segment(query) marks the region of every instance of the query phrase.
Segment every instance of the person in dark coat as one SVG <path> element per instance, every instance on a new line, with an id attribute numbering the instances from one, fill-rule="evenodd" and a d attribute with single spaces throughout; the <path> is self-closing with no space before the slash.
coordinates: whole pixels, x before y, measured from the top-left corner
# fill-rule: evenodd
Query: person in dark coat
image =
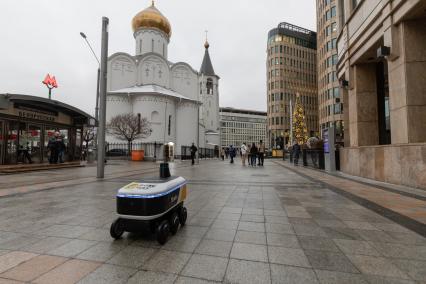
<path id="1" fill-rule="evenodd" d="M 233 146 L 232 144 L 229 149 L 229 154 L 231 159 L 230 163 L 232 164 L 234 163 L 234 159 L 236 156 L 236 150 Z"/>
<path id="2" fill-rule="evenodd" d="M 296 141 L 294 145 L 293 146 L 293 160 L 295 165 L 298 165 L 298 161 L 300 156 L 301 148 L 297 141 Z"/>
<path id="3" fill-rule="evenodd" d="M 252 145 L 250 149 L 251 157 L 251 165 L 252 167 L 256 166 L 256 162 L 258 151 L 258 149 L 255 143 L 252 143 Z"/>
<path id="4" fill-rule="evenodd" d="M 196 146 L 195 146 L 193 142 L 192 145 L 190 148 L 191 155 L 192 165 L 196 164 L 195 163 L 195 157 L 196 153 L 198 150 Z"/>
<path id="5" fill-rule="evenodd" d="M 264 164 L 265 147 L 265 145 L 261 139 L 259 144 L 258 151 L 258 166 L 263 166 Z"/>
<path id="6" fill-rule="evenodd" d="M 49 159 L 49 163 L 51 164 L 56 163 L 55 160 L 55 155 L 56 157 L 56 162 L 57 160 L 56 141 L 55 137 L 51 137 L 48 142 L 47 148 L 48 148 L 50 152 Z"/>
<path id="7" fill-rule="evenodd" d="M 66 148 L 64 141 L 64 137 L 60 135 L 57 137 L 56 144 L 58 155 L 58 159 L 59 163 L 64 163 L 64 156 Z"/>

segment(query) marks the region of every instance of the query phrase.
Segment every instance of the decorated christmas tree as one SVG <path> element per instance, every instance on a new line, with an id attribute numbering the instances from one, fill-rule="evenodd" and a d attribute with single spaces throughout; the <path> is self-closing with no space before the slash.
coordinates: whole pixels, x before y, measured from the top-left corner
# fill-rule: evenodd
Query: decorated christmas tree
<path id="1" fill-rule="evenodd" d="M 303 106 L 300 101 L 300 96 L 301 95 L 297 94 L 296 101 L 294 108 L 293 115 L 293 130 L 294 142 L 296 142 L 297 141 L 299 145 L 305 144 L 309 138 L 305 119 L 305 115 Z"/>

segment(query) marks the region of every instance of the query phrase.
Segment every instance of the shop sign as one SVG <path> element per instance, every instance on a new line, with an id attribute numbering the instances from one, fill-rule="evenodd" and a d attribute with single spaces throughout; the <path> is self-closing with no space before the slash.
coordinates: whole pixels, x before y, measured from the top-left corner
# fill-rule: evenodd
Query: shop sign
<path id="1" fill-rule="evenodd" d="M 24 107 L 17 107 L 17 113 L 19 117 L 24 118 L 38 120 L 50 122 L 55 122 L 56 116 L 56 114 L 50 112 Z"/>

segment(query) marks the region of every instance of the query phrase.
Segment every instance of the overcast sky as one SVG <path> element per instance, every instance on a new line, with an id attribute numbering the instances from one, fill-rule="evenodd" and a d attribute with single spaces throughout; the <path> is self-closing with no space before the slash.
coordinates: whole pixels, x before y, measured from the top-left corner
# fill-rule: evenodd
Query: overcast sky
<path id="1" fill-rule="evenodd" d="M 134 54 L 135 44 L 131 28 L 131 21 L 134 15 L 150 5 L 151 1 L 141 0 L 0 0 L 0 93 L 17 93 L 47 97 L 47 89 L 41 82 L 47 73 L 55 75 L 60 88 L 54 91 L 53 98 L 78 107 L 89 113 L 94 114 L 97 62 L 79 34 L 80 30 L 86 33 L 96 52 L 100 55 L 101 19 L 103 15 L 110 18 L 110 32 L 109 53 L 122 52 Z M 194 69 L 199 70 L 204 53 L 205 30 L 209 30 L 210 53 L 215 71 L 221 77 L 220 86 L 220 105 L 266 111 L 266 52 L 267 32 L 283 20 L 316 31 L 315 16 L 315 0 L 156 0 L 156 6 L 169 20 L 172 26 L 172 36 L 169 47 L 169 60 L 173 62 L 183 61 L 189 63 Z"/>

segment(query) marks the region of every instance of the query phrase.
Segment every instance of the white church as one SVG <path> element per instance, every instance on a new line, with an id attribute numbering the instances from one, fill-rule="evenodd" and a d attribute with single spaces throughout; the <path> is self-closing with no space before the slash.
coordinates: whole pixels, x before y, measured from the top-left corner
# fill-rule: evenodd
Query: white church
<path id="1" fill-rule="evenodd" d="M 108 62 L 107 95 L 107 121 L 119 114 L 133 113 L 149 120 L 151 124 L 152 133 L 148 138 L 134 142 L 158 143 L 171 147 L 170 152 L 176 157 L 181 156 L 181 146 L 190 146 L 199 142 L 199 147 L 213 149 L 220 143 L 219 106 L 219 78 L 214 71 L 209 54 L 209 42 L 205 42 L 205 55 L 199 72 L 195 71 L 190 65 L 184 62 L 172 63 L 168 58 L 168 46 L 172 32 L 170 23 L 155 6 L 153 1 L 152 5 L 135 16 L 132 22 L 136 48 L 134 56 L 126 53 L 116 53 L 109 57 Z M 123 142 L 118 139 L 107 134 L 107 142 Z M 162 156 L 161 149 L 158 154 Z"/>

